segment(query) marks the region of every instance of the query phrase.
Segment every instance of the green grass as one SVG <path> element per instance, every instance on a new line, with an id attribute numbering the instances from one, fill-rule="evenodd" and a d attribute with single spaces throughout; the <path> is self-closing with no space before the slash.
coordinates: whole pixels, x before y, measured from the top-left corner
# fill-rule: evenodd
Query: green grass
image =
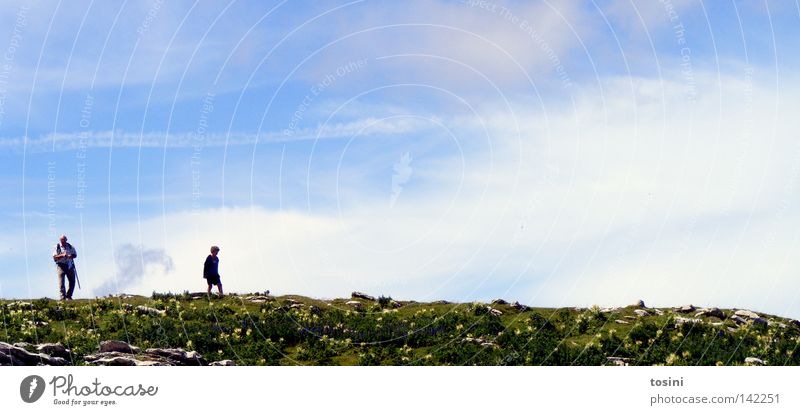
<path id="1" fill-rule="evenodd" d="M 676 317 L 695 318 L 693 313 L 682 315 L 669 309 L 661 309 L 663 315 L 636 317 L 632 306 L 605 313 L 598 309 L 534 308 L 521 312 L 510 305 L 489 305 L 503 313 L 499 316 L 492 315 L 481 303 L 442 304 L 401 301 L 402 307 L 392 308 L 390 301 L 374 302 L 360 300 L 363 306 L 360 311 L 345 303 L 351 299 L 320 300 L 294 295 L 271 297 L 269 302 L 258 304 L 246 300 L 244 295 L 230 295 L 221 299 L 193 299 L 187 294 L 155 294 L 151 297 L 107 298 L 62 303 L 46 299 L 23 301 L 0 300 L 0 341 L 33 343 L 60 342 L 73 350 L 73 364 L 82 364 L 82 356 L 96 352 L 102 340 L 123 340 L 143 349 L 153 347 L 179 347 L 200 352 L 208 361 L 231 359 L 242 365 L 609 365 L 608 356 L 624 358 L 633 365 L 742 365 L 746 357 L 756 357 L 771 365 L 799 365 L 800 329 L 789 319 L 766 315 L 769 326 L 747 324 L 738 326 L 730 320 L 700 317 L 702 323 L 675 325 Z M 164 311 L 163 315 L 138 311 L 136 306 L 145 306 Z M 301 303 L 301 307 L 291 308 L 291 300 Z M 722 310 L 729 316 L 733 310 Z"/>

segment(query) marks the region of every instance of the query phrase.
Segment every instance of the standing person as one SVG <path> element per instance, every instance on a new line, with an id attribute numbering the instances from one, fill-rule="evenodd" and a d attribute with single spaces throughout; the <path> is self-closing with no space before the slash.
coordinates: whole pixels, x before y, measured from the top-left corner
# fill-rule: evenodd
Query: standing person
<path id="1" fill-rule="evenodd" d="M 53 255 L 53 259 L 56 264 L 59 284 L 60 296 L 60 300 L 72 300 L 72 296 L 74 289 L 76 278 L 76 273 L 74 260 L 77 256 L 77 252 L 73 246 L 67 242 L 67 236 L 61 235 L 54 249 Z M 68 283 L 68 289 L 65 291 L 65 275 Z"/>
<path id="2" fill-rule="evenodd" d="M 223 289 L 218 271 L 219 259 L 217 255 L 221 248 L 213 245 L 210 249 L 211 254 L 207 256 L 204 265 L 203 277 L 206 279 L 208 284 L 207 293 L 210 298 L 212 285 L 217 285 L 220 297 L 223 297 Z"/>

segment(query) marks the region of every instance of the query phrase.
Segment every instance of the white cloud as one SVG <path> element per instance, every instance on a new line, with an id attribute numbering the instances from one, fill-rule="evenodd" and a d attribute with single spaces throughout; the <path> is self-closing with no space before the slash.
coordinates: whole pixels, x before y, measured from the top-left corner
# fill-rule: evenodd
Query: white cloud
<path id="1" fill-rule="evenodd" d="M 389 294 L 397 298 L 433 299 L 443 297 L 463 300 L 504 295 L 534 304 L 555 305 L 625 304 L 640 298 L 651 304 L 670 305 L 694 302 L 706 305 L 747 307 L 799 317 L 797 278 L 800 264 L 791 253 L 796 250 L 800 216 L 794 213 L 800 167 L 800 149 L 795 141 L 798 86 L 786 83 L 779 92 L 745 78 L 697 74 L 699 88 L 694 103 L 687 101 L 682 80 L 609 79 L 602 90 L 582 90 L 574 106 L 548 107 L 547 118 L 523 103 L 514 104 L 517 120 L 488 103 L 480 108 L 489 129 L 492 152 L 473 151 L 425 161 L 410 148 L 409 177 L 393 206 L 391 202 L 394 159 L 382 166 L 366 163 L 361 175 L 386 178 L 368 187 L 335 177 L 326 189 L 333 204 L 310 198 L 308 211 L 250 208 L 231 208 L 176 212 L 138 222 L 117 223 L 88 231 L 84 249 L 89 287 L 96 288 L 113 275 L 114 256 L 107 247 L 127 243 L 162 249 L 174 260 L 173 272 L 145 275 L 133 292 L 203 290 L 200 267 L 210 244 L 222 246 L 220 269 L 227 291 L 265 290 L 323 297 L 343 296 L 354 290 Z M 458 139 L 475 141 L 480 131 L 474 119 L 442 119 L 458 132 Z M 306 189 L 284 188 L 289 196 Z"/>

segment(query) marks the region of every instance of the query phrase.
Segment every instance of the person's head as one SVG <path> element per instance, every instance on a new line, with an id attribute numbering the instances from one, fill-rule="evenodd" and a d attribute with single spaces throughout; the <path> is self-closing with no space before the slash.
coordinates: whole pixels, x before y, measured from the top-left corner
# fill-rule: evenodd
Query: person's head
<path id="1" fill-rule="evenodd" d="M 67 236 L 62 234 L 59 238 L 60 244 L 63 246 L 65 246 L 67 242 Z"/>
<path id="2" fill-rule="evenodd" d="M 212 246 L 210 249 L 210 251 L 213 256 L 217 256 L 217 254 L 220 250 L 221 249 L 217 246 Z"/>

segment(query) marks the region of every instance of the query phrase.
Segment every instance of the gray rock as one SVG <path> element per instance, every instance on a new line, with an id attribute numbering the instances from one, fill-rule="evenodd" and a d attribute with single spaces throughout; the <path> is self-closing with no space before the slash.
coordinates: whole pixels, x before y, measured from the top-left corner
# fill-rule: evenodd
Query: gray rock
<path id="1" fill-rule="evenodd" d="M 511 306 L 520 312 L 524 312 L 528 310 L 529 308 L 528 306 L 520 304 L 518 301 L 515 301 L 515 302 L 511 304 Z"/>
<path id="2" fill-rule="evenodd" d="M 50 359 L 43 359 L 42 365 L 43 364 L 50 366 L 64 366 L 68 365 L 68 361 L 65 359 L 61 357 L 54 357 L 52 356 L 48 358 Z"/>
<path id="3" fill-rule="evenodd" d="M 664 314 L 664 312 L 662 310 L 658 309 L 653 309 L 653 311 L 656 315 L 661 316 L 665 315 Z"/>
<path id="4" fill-rule="evenodd" d="M 749 319 L 756 319 L 761 317 L 756 313 L 748 310 L 747 310 L 737 310 L 734 314 L 741 317 Z"/>
<path id="5" fill-rule="evenodd" d="M 755 357 L 746 357 L 744 363 L 750 365 L 764 365 L 765 363 L 763 360 Z"/>
<path id="6" fill-rule="evenodd" d="M 48 355 L 43 353 L 32 353 L 20 347 L 17 347 L 4 342 L 0 342 L 0 353 L 3 353 L 2 361 L 9 363 L 7 364 L 32 366 L 39 365 L 62 365 L 66 363 L 62 358 L 52 358 Z"/>
<path id="7" fill-rule="evenodd" d="M 696 324 L 703 323 L 701 319 L 694 318 L 690 318 L 676 317 L 675 320 L 675 324 L 676 326 L 684 324 Z"/>
<path id="8" fill-rule="evenodd" d="M 618 366 L 628 366 L 629 364 L 630 359 L 628 358 L 610 356 L 606 358 L 607 360 L 608 361 Z"/>
<path id="9" fill-rule="evenodd" d="M 271 301 L 273 301 L 273 299 L 274 298 L 266 296 L 259 295 L 255 296 L 251 296 L 245 297 L 245 301 L 246 300 L 253 303 L 265 303 Z"/>
<path id="10" fill-rule="evenodd" d="M 618 319 L 614 321 L 616 322 L 614 323 L 621 324 L 625 324 L 625 325 L 629 324 L 629 322 L 625 320 Z"/>
<path id="11" fill-rule="evenodd" d="M 501 298 L 497 298 L 499 299 L 495 299 L 490 303 L 500 305 L 505 305 L 509 303 L 505 300 Z"/>
<path id="12" fill-rule="evenodd" d="M 769 327 L 770 326 L 777 326 L 782 329 L 785 329 L 789 327 L 785 324 L 781 322 L 777 322 L 770 320 L 768 322 Z"/>
<path id="13" fill-rule="evenodd" d="M 12 354 L 8 353 L 8 355 L 5 350 L 0 349 L 0 366 L 24 366 L 25 363 L 15 358 Z"/>
<path id="14" fill-rule="evenodd" d="M 693 312 L 697 309 L 693 305 L 689 304 L 691 305 L 686 305 L 676 308 L 675 311 L 681 313 L 688 313 Z"/>
<path id="15" fill-rule="evenodd" d="M 498 316 L 504 315 L 503 314 L 503 312 L 499 310 L 487 306 L 488 311 L 493 315 Z"/>
<path id="16" fill-rule="evenodd" d="M 28 351 L 32 351 L 36 350 L 36 346 L 26 342 L 18 342 L 13 344 L 13 346 L 22 348 Z"/>
<path id="17" fill-rule="evenodd" d="M 127 343 L 122 341 L 111 340 L 101 342 L 99 348 L 99 352 L 103 353 L 110 352 L 117 352 L 122 353 L 135 354 L 139 353 L 140 349 Z"/>
<path id="18" fill-rule="evenodd" d="M 168 359 L 168 360 L 177 365 L 196 366 L 202 366 L 206 363 L 200 354 L 195 351 L 188 351 L 188 352 L 181 348 L 170 348 L 166 349 L 154 348 L 146 349 L 145 354 L 152 356 L 156 356 Z"/>
<path id="19" fill-rule="evenodd" d="M 160 310 L 142 305 L 140 305 L 135 308 L 139 311 L 139 312 L 155 316 L 163 316 L 167 313 L 166 312 L 165 310 Z"/>
<path id="20" fill-rule="evenodd" d="M 634 310 L 634 314 L 635 314 L 640 317 L 645 317 L 650 315 L 651 314 L 647 311 L 643 309 L 638 309 Z"/>
<path id="21" fill-rule="evenodd" d="M 736 324 L 741 325 L 746 324 L 747 321 L 743 318 L 739 316 L 734 314 L 735 315 L 730 316 L 730 320 L 734 321 Z"/>
<path id="22" fill-rule="evenodd" d="M 761 325 L 766 326 L 768 325 L 768 321 L 766 319 L 759 317 L 751 320 L 754 325 Z"/>
<path id="23" fill-rule="evenodd" d="M 724 320 L 726 317 L 724 312 L 718 308 L 714 307 L 712 308 L 706 308 L 698 310 L 698 313 L 694 315 L 697 317 L 701 316 L 708 317 L 715 317 Z"/>
<path id="24" fill-rule="evenodd" d="M 220 361 L 216 361 L 209 364 L 209 366 L 236 366 L 235 362 L 231 360 L 222 360 Z"/>
<path id="25" fill-rule="evenodd" d="M 402 304 L 400 302 L 393 300 L 390 301 L 390 306 L 393 308 L 398 308 L 402 307 Z"/>
<path id="26" fill-rule="evenodd" d="M 172 366 L 169 364 L 164 362 L 158 361 L 146 361 L 134 360 L 135 365 L 138 366 Z"/>
<path id="27" fill-rule="evenodd" d="M 439 300 L 431 302 L 431 304 L 443 305 L 452 304 L 448 301 L 444 300 Z"/>
<path id="28" fill-rule="evenodd" d="M 39 352 L 47 354 L 53 356 L 68 359 L 70 358 L 71 351 L 61 344 L 59 343 L 47 343 L 36 346 L 36 348 Z"/>
<path id="29" fill-rule="evenodd" d="M 357 291 L 351 293 L 351 297 L 354 298 L 358 298 L 370 301 L 376 301 L 375 297 L 364 293 L 358 292 Z"/>
<path id="30" fill-rule="evenodd" d="M 137 366 L 137 360 L 131 357 L 116 356 L 114 357 L 101 358 L 93 360 L 89 363 L 93 365 L 114 366 Z"/>

